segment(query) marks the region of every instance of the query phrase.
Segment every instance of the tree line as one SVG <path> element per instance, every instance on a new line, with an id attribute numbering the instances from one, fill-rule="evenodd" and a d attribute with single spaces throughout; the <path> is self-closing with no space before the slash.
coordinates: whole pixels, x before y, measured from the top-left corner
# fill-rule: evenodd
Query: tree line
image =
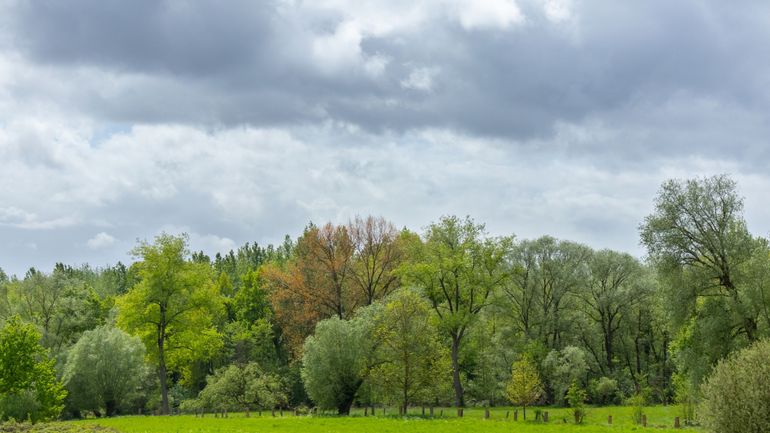
<path id="1" fill-rule="evenodd" d="M 269 247 L 249 243 L 222 256 L 189 251 L 187 236 L 164 234 L 135 246 L 133 264 L 98 268 L 57 264 L 49 274 L 32 268 L 21 278 L 0 273 L 0 418 L 37 419 L 128 413 L 159 413 L 317 407 L 347 414 L 353 406 L 469 405 L 534 404 L 618 404 L 630 398 L 695 407 L 702 385 L 720 359 L 767 336 L 770 329 L 770 250 L 767 239 L 748 232 L 736 183 L 727 176 L 665 181 L 656 196 L 654 211 L 639 223 L 640 238 L 648 253 L 643 261 L 624 252 L 601 249 L 548 236 L 529 240 L 489 235 L 482 224 L 469 217 L 443 216 L 419 233 L 396 227 L 382 217 L 358 217 L 345 224 L 308 225 L 300 236 Z"/>

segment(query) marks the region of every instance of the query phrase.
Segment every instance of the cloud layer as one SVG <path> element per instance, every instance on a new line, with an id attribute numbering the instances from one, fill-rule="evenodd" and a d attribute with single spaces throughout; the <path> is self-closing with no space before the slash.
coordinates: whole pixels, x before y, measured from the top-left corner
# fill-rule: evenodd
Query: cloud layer
<path id="1" fill-rule="evenodd" d="M 0 0 L 0 267 L 21 274 L 28 266 L 49 267 L 56 261 L 106 263 L 125 259 L 134 242 L 163 230 L 190 232 L 193 246 L 214 253 L 248 241 L 277 242 L 287 233 L 296 235 L 308 221 L 343 221 L 356 214 L 378 213 L 416 230 L 445 213 L 470 214 L 487 223 L 493 233 L 530 237 L 545 233 L 640 254 L 635 226 L 650 211 L 655 190 L 663 179 L 728 172 L 736 176 L 746 197 L 747 217 L 755 233 L 769 232 L 767 200 L 770 126 L 770 43 L 770 7 L 764 2 L 742 2 L 740 7 L 720 2 L 533 0 L 386 2 L 333 0 L 248 2 L 170 1 L 75 1 L 69 2 Z"/>

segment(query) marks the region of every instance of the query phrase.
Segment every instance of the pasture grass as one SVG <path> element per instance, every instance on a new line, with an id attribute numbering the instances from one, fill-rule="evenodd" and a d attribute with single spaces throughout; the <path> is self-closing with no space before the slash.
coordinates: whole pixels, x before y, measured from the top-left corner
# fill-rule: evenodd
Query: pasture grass
<path id="1" fill-rule="evenodd" d="M 581 425 L 572 424 L 569 408 L 540 408 L 549 412 L 549 423 L 534 421 L 535 409 L 527 409 L 527 421 L 522 420 L 519 410 L 519 421 L 513 421 L 513 408 L 491 408 L 491 419 L 484 419 L 484 408 L 465 408 L 464 418 L 457 418 L 455 409 L 443 408 L 443 417 L 438 416 L 441 409 L 435 409 L 435 419 L 421 417 L 421 408 L 411 409 L 408 417 L 387 414 L 398 411 L 390 407 L 383 417 L 381 408 L 377 410 L 377 415 L 364 417 L 362 409 L 356 409 L 347 418 L 332 415 L 294 416 L 289 412 L 285 412 L 283 417 L 272 417 L 268 411 L 259 416 L 255 413 L 248 417 L 241 413 L 231 414 L 226 418 L 215 418 L 211 413 L 202 418 L 189 415 L 165 416 L 128 416 L 105 419 L 91 419 L 64 423 L 115 429 L 122 433 L 244 433 L 248 432 L 273 433 L 460 433 L 472 432 L 493 433 L 584 433 L 600 432 L 607 433 L 645 432 L 656 433 L 679 432 L 702 432 L 694 428 L 679 430 L 673 428 L 674 418 L 679 412 L 676 406 L 655 406 L 644 409 L 648 420 L 648 428 L 633 424 L 632 407 L 616 406 L 589 408 L 585 422 Z M 607 423 L 609 414 L 613 415 L 613 425 Z M 510 414 L 506 419 L 507 410 Z"/>

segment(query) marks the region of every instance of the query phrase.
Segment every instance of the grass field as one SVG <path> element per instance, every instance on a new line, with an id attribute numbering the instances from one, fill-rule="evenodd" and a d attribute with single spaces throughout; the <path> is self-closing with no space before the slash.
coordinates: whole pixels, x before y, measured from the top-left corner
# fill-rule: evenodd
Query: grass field
<path id="1" fill-rule="evenodd" d="M 490 419 L 484 419 L 484 410 L 479 408 L 467 408 L 463 418 L 456 418 L 454 409 L 444 409 L 444 416 L 431 419 L 420 417 L 420 409 L 413 410 L 407 418 L 390 415 L 383 416 L 379 409 L 376 417 L 364 417 L 362 409 L 354 411 L 350 417 L 322 416 L 293 416 L 289 413 L 273 418 L 268 411 L 260 417 L 255 414 L 248 418 L 243 414 L 230 414 L 228 418 L 214 418 L 213 414 L 202 418 L 191 416 L 131 416 L 106 419 L 93 419 L 62 423 L 62 425 L 95 426 L 112 429 L 124 433 L 244 433 L 248 432 L 281 433 L 458 433 L 472 432 L 507 433 L 561 432 L 566 433 L 617 432 L 683 432 L 673 428 L 674 418 L 678 413 L 677 407 L 656 406 L 645 409 L 649 426 L 645 428 L 633 424 L 631 407 L 612 407 L 590 408 L 584 425 L 571 424 L 569 409 L 548 408 L 549 423 L 521 420 L 513 421 L 513 411 L 509 408 L 492 408 Z M 613 415 L 613 425 L 608 425 L 608 415 Z M 534 418 L 534 410 L 528 410 L 528 418 Z M 698 429 L 688 428 L 683 431 L 702 432 Z M 506 411 L 510 411 L 510 416 L 506 419 Z"/>

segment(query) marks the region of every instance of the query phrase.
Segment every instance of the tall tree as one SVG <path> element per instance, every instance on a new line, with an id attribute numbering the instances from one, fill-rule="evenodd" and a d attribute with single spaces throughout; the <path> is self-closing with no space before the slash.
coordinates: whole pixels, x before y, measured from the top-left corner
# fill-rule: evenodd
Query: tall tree
<path id="1" fill-rule="evenodd" d="M 266 282 L 271 289 L 271 301 L 274 306 L 277 319 L 295 355 L 299 355 L 303 340 L 313 332 L 315 326 L 320 320 L 334 316 L 344 320 L 351 317 L 357 304 L 357 300 L 350 286 L 350 274 L 353 257 L 354 245 L 347 228 L 329 223 L 321 227 L 310 224 L 296 243 L 291 259 L 285 263 L 273 263 L 266 266 L 263 272 Z"/>
<path id="2" fill-rule="evenodd" d="M 399 232 L 394 225 L 381 217 L 377 218 L 370 216 L 366 218 L 357 217 L 348 223 L 348 228 L 354 247 L 354 259 L 350 274 L 353 287 L 358 291 L 364 305 L 371 305 L 375 300 L 384 298 L 398 286 L 399 280 L 395 271 L 403 262 L 404 254 Z"/>
<path id="3" fill-rule="evenodd" d="M 221 337 L 214 326 L 214 319 L 223 312 L 222 300 L 213 281 L 211 269 L 207 263 L 195 263 L 189 260 L 188 239 L 186 235 L 178 236 L 163 234 L 156 237 L 153 243 L 141 242 L 133 251 L 134 256 L 141 260 L 134 264 L 140 281 L 116 301 L 119 309 L 118 325 L 129 333 L 139 336 L 145 344 L 148 353 L 156 364 L 160 383 L 162 412 L 169 413 L 168 378 L 170 369 L 183 373 L 186 366 L 195 359 L 213 356 L 222 347 Z"/>
<path id="4" fill-rule="evenodd" d="M 615 344 L 617 340 L 617 334 L 624 321 L 626 312 L 630 316 L 631 309 L 646 298 L 649 292 L 641 283 L 642 267 L 638 260 L 628 254 L 607 250 L 602 250 L 593 254 L 590 260 L 590 277 L 586 288 L 578 294 L 584 306 L 583 310 L 600 331 L 604 360 L 597 360 L 604 374 L 612 374 L 615 366 Z"/>
<path id="5" fill-rule="evenodd" d="M 640 228 L 642 241 L 650 255 L 664 272 L 695 273 L 695 278 L 689 278 L 690 292 L 686 294 L 693 304 L 697 298 L 718 296 L 727 301 L 736 316 L 735 330 L 752 342 L 759 338 L 757 321 L 758 311 L 747 304 L 741 292 L 740 268 L 750 259 L 755 243 L 748 231 L 742 215 L 743 201 L 737 192 L 736 182 L 724 175 L 683 181 L 671 180 L 664 182 L 656 198 L 654 213 L 646 217 Z"/>
<path id="6" fill-rule="evenodd" d="M 399 402 L 405 414 L 410 403 L 427 402 L 438 396 L 444 374 L 449 370 L 448 354 L 446 348 L 442 346 L 436 329 L 431 320 L 431 306 L 416 290 L 402 289 L 395 292 L 386 299 L 384 308 L 376 321 L 375 339 L 380 341 L 377 358 L 379 362 L 371 376 L 388 400 Z"/>
<path id="7" fill-rule="evenodd" d="M 569 303 L 572 297 L 586 282 L 591 251 L 588 247 L 573 242 L 556 240 L 548 235 L 534 240 L 524 240 L 514 247 L 508 259 L 508 264 L 511 277 L 503 286 L 502 293 L 510 305 L 509 313 L 526 338 L 539 338 L 547 348 L 558 349 L 562 348 L 562 336 L 572 321 L 565 311 L 574 310 Z"/>
<path id="8" fill-rule="evenodd" d="M 407 264 L 403 271 L 406 280 L 424 291 L 439 319 L 439 327 L 451 341 L 451 357 L 456 407 L 464 406 L 464 390 L 460 373 L 460 351 L 469 328 L 488 304 L 492 292 L 502 284 L 506 277 L 503 267 L 504 259 L 510 248 L 512 238 L 495 239 L 487 237 L 484 226 L 476 223 L 469 217 L 462 219 L 455 216 L 448 216 L 428 227 L 421 241 L 412 242 L 412 263 Z"/>

